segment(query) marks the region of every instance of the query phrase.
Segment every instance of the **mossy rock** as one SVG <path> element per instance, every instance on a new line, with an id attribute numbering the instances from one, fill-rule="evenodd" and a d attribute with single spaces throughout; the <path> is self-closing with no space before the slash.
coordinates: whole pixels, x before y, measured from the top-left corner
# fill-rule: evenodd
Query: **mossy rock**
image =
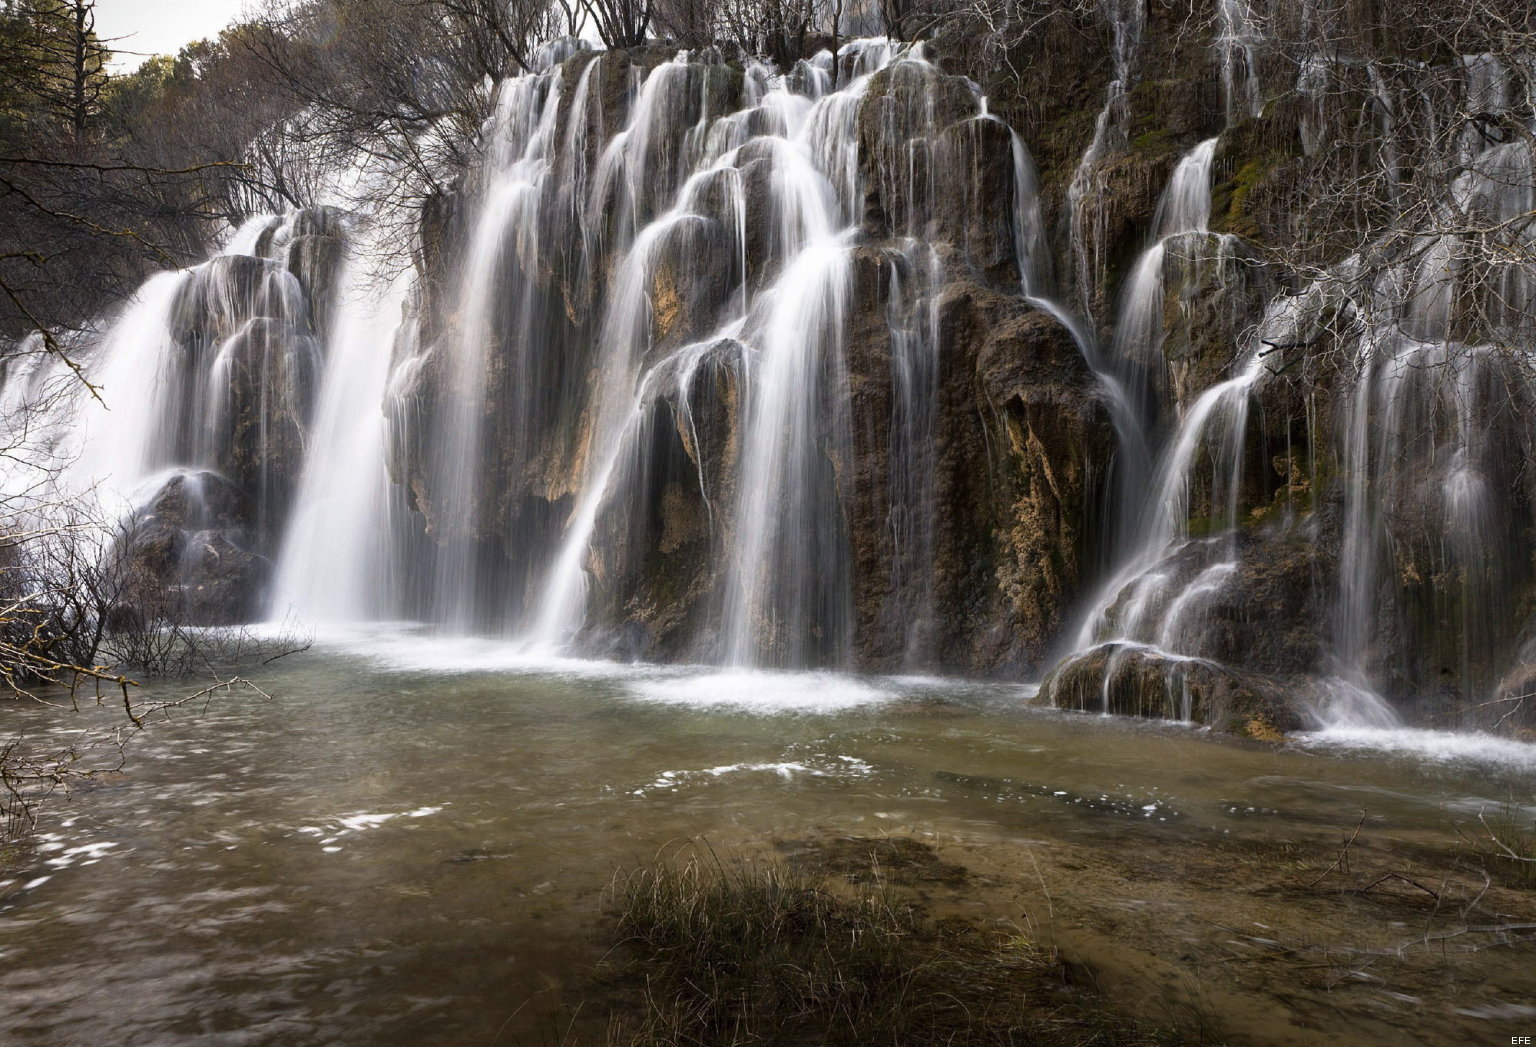
<path id="1" fill-rule="evenodd" d="M 1212 190 L 1211 230 L 1237 235 L 1273 246 L 1283 246 L 1291 236 L 1290 225 L 1294 192 L 1305 166 L 1300 138 L 1295 123 L 1267 117 L 1243 120 L 1221 134 L 1214 159 L 1215 181 Z"/>

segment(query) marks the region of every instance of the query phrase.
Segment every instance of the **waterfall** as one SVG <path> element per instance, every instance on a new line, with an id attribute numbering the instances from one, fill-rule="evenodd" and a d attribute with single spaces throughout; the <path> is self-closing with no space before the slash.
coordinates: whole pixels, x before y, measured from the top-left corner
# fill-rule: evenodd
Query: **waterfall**
<path id="1" fill-rule="evenodd" d="M 942 263 L 928 244 L 913 239 L 903 245 L 901 264 L 891 266 L 887 322 L 893 335 L 891 359 L 893 409 L 888 451 L 890 463 L 890 526 L 893 548 L 891 587 L 902 602 L 901 614 L 907 624 L 903 646 L 902 666 L 915 669 L 928 664 L 936 608 L 933 581 L 937 521 L 935 509 L 937 404 L 941 339 L 933 296 L 943 277 Z"/>
<path id="2" fill-rule="evenodd" d="M 1335 652 L 1341 678 L 1360 690 L 1374 690 L 1389 668 L 1372 645 L 1384 618 L 1420 613 L 1402 605 L 1409 599 L 1404 564 L 1440 577 L 1435 597 L 1454 601 L 1460 609 L 1454 628 L 1457 650 L 1446 646 L 1446 633 L 1432 641 L 1438 660 L 1450 662 L 1457 678 L 1481 680 L 1480 689 L 1490 689 L 1498 682 L 1487 673 L 1510 656 L 1497 650 L 1509 632 L 1514 588 L 1528 572 L 1516 535 L 1531 511 L 1524 479 L 1532 450 L 1523 426 L 1509 429 L 1510 412 L 1527 412 L 1534 391 L 1528 361 L 1495 347 L 1455 339 L 1445 293 L 1465 290 L 1454 275 L 1443 277 L 1446 291 L 1408 296 L 1402 314 L 1374 326 L 1361 337 L 1359 373 L 1345 428 L 1345 543 L 1339 583 L 1339 618 Z M 1427 514 L 1445 539 L 1432 548 L 1421 547 L 1422 539 L 1392 536 L 1392 522 L 1410 515 Z"/>
<path id="3" fill-rule="evenodd" d="M 1209 386 L 1183 411 L 1176 430 L 1161 451 L 1145 489 L 1132 482 L 1119 486 L 1121 550 L 1116 568 L 1085 610 L 1068 663 L 1105 648 L 1109 653 L 1101 672 L 1102 710 L 1108 714 L 1117 675 L 1129 654 L 1160 659 L 1167 667 L 1169 686 L 1178 690 L 1177 715 L 1189 718 L 1189 691 L 1182 672 L 1200 657 L 1200 621 L 1203 610 L 1237 568 L 1234 540 L 1250 395 L 1266 371 L 1262 353 L 1264 339 L 1288 338 L 1273 329 L 1295 324 L 1296 303 L 1280 298 L 1233 368 L 1233 376 Z M 1099 364 L 1122 392 L 1129 426 L 1150 447 L 1155 413 L 1168 396 L 1161 382 L 1163 371 L 1162 319 L 1166 298 L 1163 277 L 1166 247 L 1173 241 L 1206 239 L 1211 207 L 1211 171 L 1217 140 L 1202 141 L 1177 164 L 1154 213 L 1151 242 L 1130 270 L 1108 359 Z M 1211 528 L 1208 536 L 1192 535 L 1189 528 L 1192 491 L 1204 456 L 1210 459 Z M 1218 256 L 1227 238 L 1215 237 Z"/>
<path id="4" fill-rule="evenodd" d="M 328 334 L 330 362 L 320 392 L 310 447 L 324 452 L 307 455 L 270 599 L 270 616 L 279 620 L 291 615 L 305 622 L 348 622 L 374 618 L 400 605 L 399 586 L 392 577 L 391 518 L 399 509 L 385 465 L 386 438 L 383 405 L 393 346 L 404 303 L 416 274 L 405 268 L 381 289 L 367 264 L 370 244 L 364 241 L 349 254 L 339 284 L 340 303 Z"/>
<path id="5" fill-rule="evenodd" d="M 1091 319 L 1095 314 L 1092 290 L 1102 282 L 1104 264 L 1103 253 L 1104 230 L 1102 226 L 1103 209 L 1101 199 L 1105 187 L 1099 173 L 1105 159 L 1125 146 L 1129 91 L 1132 85 L 1135 60 L 1145 25 L 1146 12 L 1143 0 L 1100 0 L 1111 29 L 1113 68 L 1103 107 L 1096 120 L 1093 136 L 1073 175 L 1068 191 L 1072 256 L 1075 262 L 1075 291 L 1080 312 Z"/>
<path id="6" fill-rule="evenodd" d="M 586 585 L 584 562 L 596 522 L 621 459 L 635 437 L 638 412 L 645 398 L 639 367 L 650 345 L 651 301 L 648 293 L 662 250 L 670 246 L 673 232 L 709 220 L 686 209 L 693 201 L 691 192 L 685 192 L 681 206 L 642 229 L 622 264 L 603 327 L 601 343 L 604 348 L 592 463 L 543 591 L 531 638 L 537 646 L 556 646 L 569 640 L 581 625 Z"/>
<path id="7" fill-rule="evenodd" d="M 447 353 L 447 403 L 436 412 L 431 441 L 439 487 L 433 534 L 439 545 L 432 597 L 435 616 L 459 632 L 480 624 L 487 615 L 501 619 L 504 609 L 494 605 L 508 596 L 503 585 L 488 586 L 482 551 L 483 537 L 491 523 L 486 496 L 486 418 L 494 409 L 510 409 L 516 424 L 532 412 L 527 344 L 542 321 L 531 274 L 517 272 L 540 255 L 538 214 L 559 112 L 561 68 L 531 75 L 504 83 L 482 135 L 489 141 L 485 196 L 472 227 L 469 250 L 463 264 L 457 312 L 458 331 Z M 493 345 L 506 346 L 517 381 L 512 391 L 521 401 L 499 406 L 488 400 L 485 377 Z M 498 292 L 509 283 L 515 290 L 511 304 Z"/>
<path id="8" fill-rule="evenodd" d="M 619 265 L 600 335 L 602 405 L 587 474 L 548 578 L 529 638 L 538 647 L 566 642 L 582 623 L 588 586 L 587 563 L 599 516 L 610 503 L 621 504 L 650 472 L 636 443 L 650 429 L 643 423 L 670 368 L 684 377 L 673 395 L 687 387 L 707 347 L 725 340 L 742 345 L 742 448 L 734 526 L 722 554 L 721 623 L 713 655 L 737 666 L 847 660 L 846 594 L 826 582 L 844 568 L 830 502 L 817 415 L 837 398 L 837 347 L 847 291 L 845 229 L 857 197 L 853 123 L 866 72 L 837 94 L 821 95 L 824 77 L 800 77 L 809 95 L 794 92 L 795 77 L 774 78 L 749 94 L 749 109 L 725 117 L 702 109 L 687 135 L 695 171 L 670 173 L 658 188 L 644 182 L 655 174 L 643 165 L 664 125 L 659 113 L 676 111 L 692 67 L 684 57 L 652 72 L 638 96 L 629 126 L 605 153 L 603 181 L 626 185 L 625 208 L 642 215 L 655 212 L 655 191 L 682 176 L 675 204 L 640 228 Z M 739 265 L 735 286 L 727 286 L 712 331 L 643 370 L 657 328 L 655 281 L 681 243 L 701 238 L 718 238 L 720 255 Z M 743 173 L 769 164 L 766 252 L 757 262 L 777 276 L 756 293 L 748 286 Z M 854 62 L 895 53 L 881 44 L 849 49 Z M 755 119 L 765 131 L 747 147 L 742 129 Z"/>
<path id="9" fill-rule="evenodd" d="M 1343 490 L 1339 553 L 1327 656 L 1313 669 L 1311 722 L 1325 727 L 1377 731 L 1401 725 L 1404 705 L 1387 697 L 1411 679 L 1426 706 L 1458 691 L 1466 704 L 1510 693 L 1532 655 L 1514 603 L 1531 572 L 1519 533 L 1533 516 L 1528 482 L 1532 445 L 1526 424 L 1536 391 L 1527 352 L 1509 347 L 1529 345 L 1533 285 L 1526 270 L 1507 261 L 1527 251 L 1533 198 L 1530 149 L 1461 133 L 1462 163 L 1430 228 L 1402 241 L 1386 240 L 1322 273 L 1305 291 L 1275 298 L 1230 378 L 1209 386 L 1187 405 L 1160 386 L 1168 252 L 1200 240 L 1214 241 L 1217 258 L 1236 243 L 1207 234 L 1212 140 L 1182 159 L 1158 205 L 1151 244 L 1129 271 L 1110 357 L 1143 411 L 1174 401 L 1181 412 L 1164 448 L 1129 551 L 1083 617 L 1073 652 L 1050 681 L 1056 700 L 1089 707 L 1091 686 L 1103 711 L 1124 707 L 1122 688 L 1145 688 L 1150 673 L 1169 691 L 1163 715 L 1189 715 L 1192 678 L 1209 688 L 1213 671 L 1241 671 L 1206 609 L 1246 570 L 1237 515 L 1250 407 L 1270 371 L 1263 358 L 1284 351 L 1279 363 L 1325 338 L 1322 325 L 1355 355 L 1340 397 L 1338 458 Z M 1366 62 L 1362 69 L 1383 145 L 1378 154 L 1389 198 L 1400 199 L 1407 178 L 1396 142 L 1404 103 L 1378 69 Z M 1511 113 L 1510 77 L 1497 64 L 1475 57 L 1461 60 L 1469 103 Z M 1308 151 L 1319 148 L 1320 122 L 1304 115 L 1301 138 Z M 1318 95 L 1321 64 L 1304 73 L 1303 94 Z M 1191 493 L 1202 483 L 1208 508 L 1195 509 Z M 1240 35 L 1229 31 L 1221 43 L 1226 56 Z M 1235 9 L 1226 16 L 1229 30 L 1245 17 Z"/>
<path id="10" fill-rule="evenodd" d="M 290 481 L 283 471 L 297 460 L 321 348 L 314 325 L 328 306 L 325 249 L 335 241 L 325 215 L 300 212 L 287 219 L 262 215 L 245 223 L 222 252 L 195 268 L 151 276 L 95 345 L 81 347 L 84 376 L 95 392 L 76 387 L 63 392 L 42 417 L 66 492 L 95 492 L 110 517 L 141 505 L 168 476 L 202 469 L 245 476 L 254 502 L 255 541 L 274 545 L 284 525 Z M 28 376 L 8 375 L 7 396 L 43 395 L 67 369 L 59 357 L 39 353 Z"/>
<path id="11" fill-rule="evenodd" d="M 722 627 L 724 656 L 731 665 L 755 665 L 766 654 L 789 665 L 803 664 L 810 656 L 804 626 L 813 622 L 828 644 L 827 659 L 835 661 L 846 654 L 846 610 L 836 584 L 838 538 L 833 521 L 827 520 L 822 474 L 829 466 L 815 440 L 817 414 L 823 409 L 822 372 L 837 351 L 835 340 L 841 328 L 847 285 L 845 251 L 831 227 L 816 232 L 787 267 L 761 315 L 756 359 L 747 379 L 751 405 L 745 427 L 746 445 L 737 518 L 738 537 L 732 549 Z"/>
<path id="12" fill-rule="evenodd" d="M 937 445 L 944 341 L 937 301 L 969 263 L 936 247 L 935 237 L 990 252 L 993 233 L 943 225 L 991 203 L 979 198 L 958 212 L 946 195 L 974 195 L 980 152 L 1000 139 L 1007 150 L 996 172 L 1012 182 L 1012 238 L 985 264 L 1015 266 L 1024 296 L 1072 331 L 1086 359 L 1098 359 L 1083 326 L 1053 301 L 1045 230 L 1027 147 L 992 115 L 976 87 L 941 75 L 917 47 L 879 39 L 853 42 L 780 73 L 754 62 L 737 71 L 705 52 L 657 60 L 570 52 L 496 86 L 461 193 L 433 204 L 409 248 L 416 263 L 380 280 L 381 261 L 403 249 L 388 219 L 367 213 L 369 174 L 341 171 L 361 209 L 349 220 L 326 208 L 252 218 L 204 265 L 151 282 L 94 354 L 131 415 L 127 440 L 85 439 L 80 472 L 141 490 L 127 507 L 145 526 L 176 522 L 186 549 L 214 533 L 248 553 L 240 607 L 254 586 L 267 615 L 330 622 L 418 617 L 452 632 L 493 632 L 541 650 L 630 650 L 624 629 L 634 609 L 688 591 L 687 655 L 733 666 L 850 666 L 856 657 L 850 501 L 856 497 L 847 346 L 856 252 L 869 240 L 869 194 L 881 194 L 888 238 L 880 256 L 890 418 L 882 427 L 881 513 L 888 556 L 883 615 L 894 635 L 892 663 L 922 670 L 934 655 L 940 515 Z"/>
<path id="13" fill-rule="evenodd" d="M 1484 701 L 1497 701 L 1507 689 L 1506 669 L 1529 663 L 1515 595 L 1531 576 L 1522 534 L 1534 514 L 1528 477 L 1536 456 L 1526 419 L 1536 401 L 1536 377 L 1529 354 L 1536 283 L 1525 266 L 1511 262 L 1536 245 L 1528 218 L 1536 204 L 1531 151 L 1525 144 L 1474 144 L 1463 135 L 1464 168 L 1456 175 L 1435 229 L 1417 236 L 1402 260 L 1358 292 L 1359 313 L 1354 384 L 1341 432 L 1344 491 L 1344 524 L 1327 720 L 1347 725 L 1379 723 L 1393 676 L 1433 680 Z M 1508 71 L 1480 56 L 1465 59 L 1468 102 L 1498 113 L 1515 112 Z M 1406 659 L 1383 650 L 1378 638 L 1390 628 L 1414 638 Z"/>
<path id="14" fill-rule="evenodd" d="M 1211 171 L 1217 140 L 1211 139 L 1201 143 L 1178 163 L 1158 204 L 1152 224 L 1152 242 L 1133 265 L 1124 290 L 1115 333 L 1107 354 L 1094 351 L 1091 363 L 1105 389 L 1115 419 L 1119 453 L 1115 552 L 1127 566 L 1117 573 L 1080 629 L 1078 648 L 1092 642 L 1107 600 L 1130 578 L 1151 567 L 1145 560 L 1169 541 L 1168 526 L 1182 526 L 1182 522 L 1166 519 L 1166 492 L 1158 491 L 1159 476 L 1163 483 L 1183 483 L 1181 472 L 1164 462 L 1154 468 L 1153 451 L 1157 412 L 1167 393 L 1163 387 L 1162 318 L 1165 305 L 1163 274 L 1166 247 L 1171 240 L 1204 234 L 1209 220 Z M 1176 449 L 1191 424 L 1197 424 L 1199 404 L 1187 417 L 1174 445 Z"/>
<path id="15" fill-rule="evenodd" d="M 468 156 L 408 218 L 395 213 L 388 162 L 359 160 L 316 205 L 244 220 L 201 265 L 152 277 L 112 322 L 69 338 L 99 400 L 34 339 L 8 359 L 0 399 L 27 452 L 0 468 L 6 491 L 51 472 L 70 493 L 93 492 L 118 528 L 110 552 L 150 574 L 159 616 L 206 623 L 295 615 L 309 622 L 409 621 L 533 653 L 704 662 L 738 670 L 825 668 L 1043 675 L 1041 699 L 1079 708 L 1205 720 L 1216 692 L 1285 696 L 1312 723 L 1378 729 L 1509 700 L 1536 683 L 1530 536 L 1536 533 L 1536 399 L 1531 69 L 1493 53 L 1447 58 L 1440 87 L 1417 89 L 1391 57 L 1297 50 L 1297 81 L 1287 90 L 1276 76 L 1292 27 L 1276 6 L 1220 0 L 1210 39 L 1169 44 L 1165 13 L 1138 0 L 1101 0 L 1111 73 L 1099 109 L 1038 126 L 1092 138 L 1079 157 L 1025 139 L 975 83 L 941 69 L 920 44 L 861 39 L 778 67 L 709 50 L 545 48 L 524 74 L 485 84 L 483 120 L 457 144 Z M 1318 174 L 1311 163 L 1375 180 L 1347 247 L 1304 241 L 1283 265 L 1265 241 Z M 1198 93 L 1167 88 L 1167 46 L 1210 67 Z M 1271 644 L 1257 633 L 1279 604 L 1308 618 Z M 1166 97 L 1184 121 L 1164 135 L 1148 105 Z"/>
<path id="16" fill-rule="evenodd" d="M 1258 117 L 1264 108 L 1257 52 L 1262 42 L 1258 19 L 1248 0 L 1218 0 L 1217 11 L 1220 27 L 1217 46 L 1221 68 L 1222 93 L 1227 122 L 1233 123 L 1240 112 L 1245 116 Z"/>
<path id="17" fill-rule="evenodd" d="M 32 526 L 78 536 L 79 548 L 66 555 L 94 562 L 91 598 L 130 601 L 141 618 L 221 625 L 257 617 L 290 519 L 295 482 L 305 458 L 317 377 L 320 373 L 344 223 L 336 212 L 318 208 L 250 219 L 208 261 L 190 269 L 151 277 L 103 333 L 68 339 L 72 364 L 52 352 L 11 358 L 3 396 L 16 454 L 3 476 L 10 507 L 39 517 Z"/>
<path id="18" fill-rule="evenodd" d="M 1166 248 L 1174 238 L 1206 233 L 1211 210 L 1211 173 L 1217 140 L 1213 138 L 1199 144 L 1177 164 L 1154 214 L 1152 242 L 1133 265 L 1123 293 L 1107 365 L 1129 397 L 1131 414 L 1143 432 L 1149 432 L 1156 423 L 1157 408 L 1167 398 L 1160 388 L 1163 379 L 1162 322 L 1165 300 L 1164 273 Z M 1224 249 L 1228 238 L 1218 238 L 1217 251 Z"/>
<path id="19" fill-rule="evenodd" d="M 171 336 L 172 315 L 192 275 L 185 272 L 166 272 L 150 278 L 112 326 L 91 369 L 92 381 L 100 387 L 100 397 L 83 403 L 74 440 L 78 449 L 68 470 L 73 490 L 98 489 L 105 500 L 121 496 L 131 504 L 108 505 L 115 517 L 133 507 L 132 499 L 166 462 L 156 439 L 165 419 L 181 411 L 171 381 L 174 347 Z"/>
<path id="20" fill-rule="evenodd" d="M 1192 717 L 1189 672 L 1192 667 L 1215 665 L 1204 649 L 1207 607 L 1238 569 L 1236 532 L 1250 397 L 1267 372 L 1262 353 L 1264 341 L 1288 336 L 1279 332 L 1294 326 L 1299 301 L 1283 299 L 1276 303 L 1237 366 L 1235 375 L 1206 389 L 1183 415 L 1176 433 L 1162 452 L 1126 556 L 1090 604 L 1080 626 L 1073 652 L 1055 672 L 1068 675 L 1072 666 L 1107 652 L 1098 673 L 1101 712 L 1112 712 L 1111 694 L 1122 671 L 1154 665 L 1170 694 L 1166 715 L 1186 720 Z M 1190 526 L 1192 494 L 1204 467 L 1208 458 L 1209 500 L 1213 517 L 1207 534 L 1194 533 Z"/>

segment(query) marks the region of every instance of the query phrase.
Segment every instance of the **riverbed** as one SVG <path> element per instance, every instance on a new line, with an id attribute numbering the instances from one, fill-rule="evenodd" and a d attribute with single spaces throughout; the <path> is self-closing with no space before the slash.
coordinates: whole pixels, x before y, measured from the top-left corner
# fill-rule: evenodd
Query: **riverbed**
<path id="1" fill-rule="evenodd" d="M 436 639 L 402 628 L 338 636 L 259 670 L 264 695 L 242 691 L 173 709 L 133 740 L 124 766 L 44 808 L 35 840 L 0 867 L 0 1035 L 5 1044 L 533 1044 L 579 1008 L 591 970 L 609 948 L 603 917 L 615 872 L 698 845 L 726 854 L 770 855 L 820 838 L 911 836 L 970 871 L 966 887 L 926 901 L 976 920 L 1006 921 L 1056 949 L 1113 1004 L 1144 1019 L 1206 1029 L 1215 1043 L 1498 1043 L 1536 1030 L 1536 907 L 1489 852 L 1487 825 L 1529 828 L 1536 815 L 1536 745 L 1466 735 L 1360 731 L 1301 736 L 1279 745 L 1222 738 L 1194 726 L 1032 710 L 1024 685 L 623 665 L 534 658 L 491 641 Z M 42 740 L 122 715 L 106 708 L 75 715 L 17 703 L 5 721 Z M 146 688 L 164 698 L 202 686 L 185 680 Z"/>

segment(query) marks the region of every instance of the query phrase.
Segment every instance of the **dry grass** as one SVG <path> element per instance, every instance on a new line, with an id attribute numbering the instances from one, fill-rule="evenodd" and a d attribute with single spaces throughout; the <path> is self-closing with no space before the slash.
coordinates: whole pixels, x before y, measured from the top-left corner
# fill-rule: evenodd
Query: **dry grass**
<path id="1" fill-rule="evenodd" d="M 1506 886 L 1522 889 L 1536 889 L 1536 822 L 1526 805 L 1508 801 L 1495 809 L 1480 812 L 1478 819 L 1480 831 L 1465 833 L 1480 864 Z"/>
<path id="2" fill-rule="evenodd" d="M 935 920 L 880 877 L 840 877 L 837 885 L 802 862 L 790 866 L 773 859 L 725 861 L 709 851 L 646 866 L 617 879 L 612 893 L 619 943 L 610 964 L 611 979 L 633 1006 L 619 1008 L 609 1026 L 608 1043 L 654 1047 L 718 1047 L 726 1044 L 831 1045 L 976 1045 L 1049 1045 L 1053 1047 L 1188 1042 L 1107 1017 L 1099 1000 L 1064 984 L 1063 969 L 1054 956 L 1010 929 L 984 928 L 961 920 Z M 834 864 L 845 864 L 846 846 Z"/>

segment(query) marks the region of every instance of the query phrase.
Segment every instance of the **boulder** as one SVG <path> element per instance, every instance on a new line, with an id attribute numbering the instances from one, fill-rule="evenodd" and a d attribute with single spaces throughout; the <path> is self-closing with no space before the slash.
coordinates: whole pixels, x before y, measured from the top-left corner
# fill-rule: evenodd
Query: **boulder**
<path id="1" fill-rule="evenodd" d="M 1202 723 L 1216 730 L 1265 741 L 1275 741 L 1307 725 L 1304 698 L 1269 679 L 1212 660 L 1174 656 L 1150 647 L 1109 642 L 1062 661 L 1048 676 L 1034 701 L 1038 704 L 1076 711 Z"/>
<path id="2" fill-rule="evenodd" d="M 269 560 L 250 550 L 248 540 L 252 510 L 250 500 L 230 482 L 214 472 L 183 472 L 170 477 L 149 501 L 130 518 L 116 546 L 117 563 L 123 582 L 123 603 L 133 611 L 129 617 L 141 621 L 167 620 L 194 625 L 225 625 L 250 621 L 259 613 L 261 599 L 272 569 Z"/>

